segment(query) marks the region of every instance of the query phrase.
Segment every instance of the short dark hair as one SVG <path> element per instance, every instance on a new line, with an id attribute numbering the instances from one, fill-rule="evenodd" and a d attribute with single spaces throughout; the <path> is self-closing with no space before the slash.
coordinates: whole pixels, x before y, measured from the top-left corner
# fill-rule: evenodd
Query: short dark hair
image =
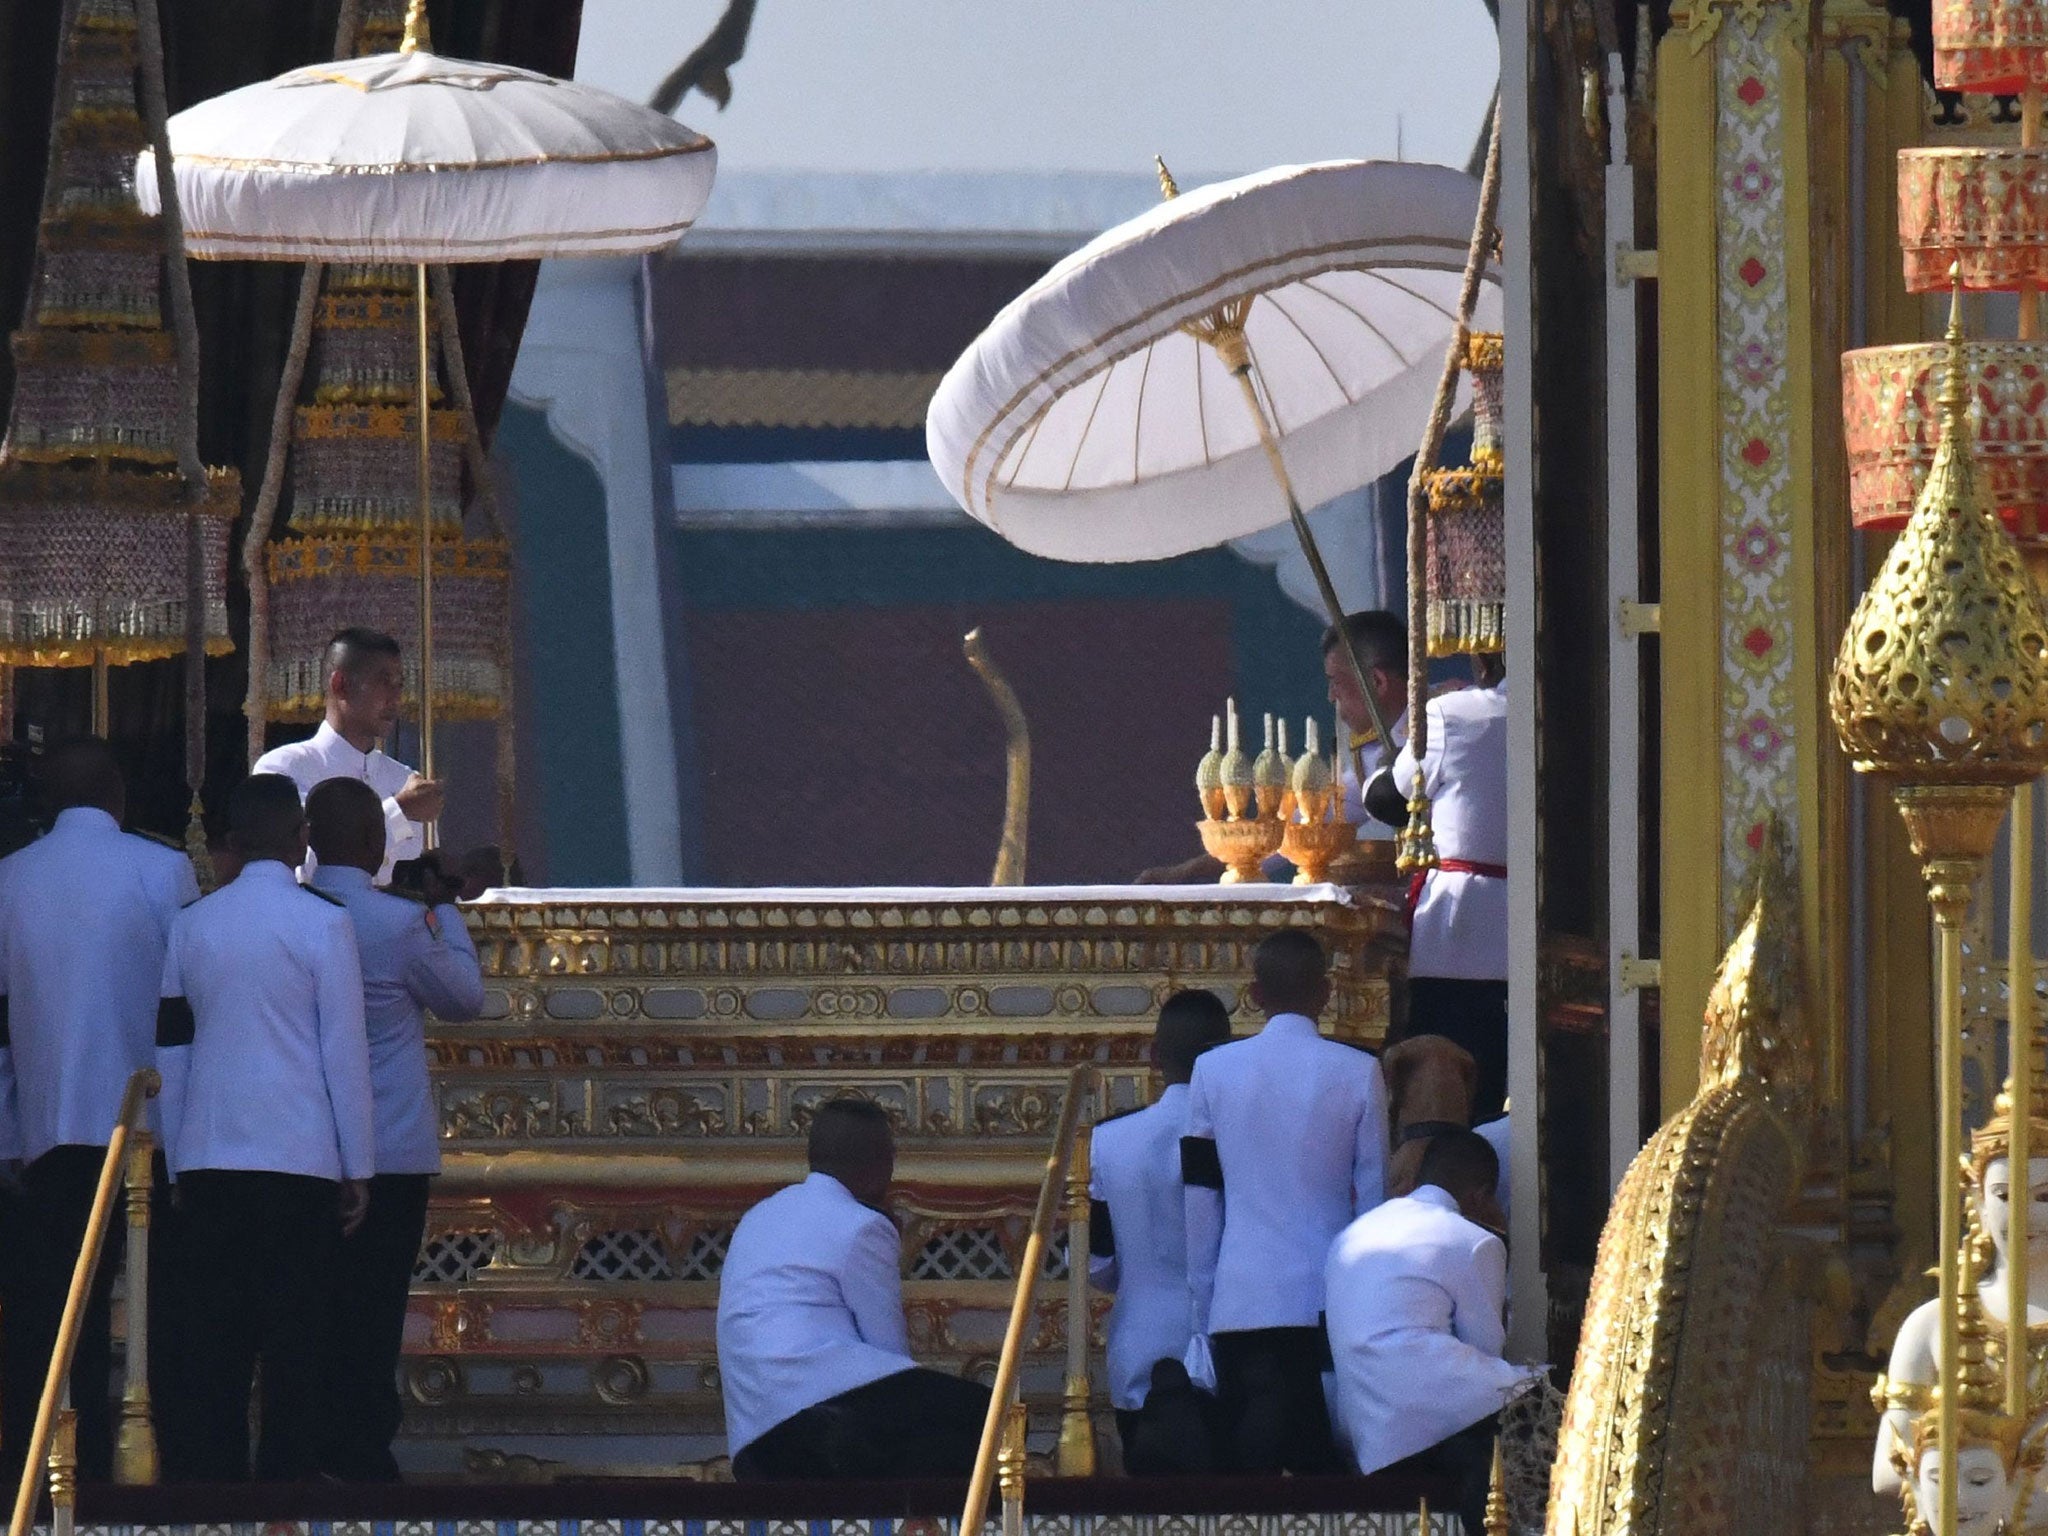
<path id="1" fill-rule="evenodd" d="M 875 1167 L 893 1154 L 893 1128 L 887 1112 L 873 1101 L 852 1095 L 840 1095 L 819 1104 L 812 1117 L 806 1146 L 810 1169 L 830 1174 L 845 1171 L 861 1172 Z"/>
<path id="2" fill-rule="evenodd" d="M 338 670 L 353 680 L 375 655 L 402 658 L 402 650 L 397 640 L 388 634 L 364 627 L 351 626 L 339 630 L 330 638 L 325 649 L 323 673 L 328 678 Z"/>
<path id="3" fill-rule="evenodd" d="M 1196 1059 L 1205 1051 L 1230 1039 L 1229 1010 L 1214 993 L 1205 989 L 1183 989 L 1172 994 L 1162 1006 L 1155 1031 L 1154 1044 L 1155 1063 L 1170 1080 L 1185 1081 L 1190 1074 Z"/>
<path id="4" fill-rule="evenodd" d="M 270 852 L 295 839 L 305 817 L 296 784 L 286 775 L 265 773 L 248 775 L 230 794 L 228 809 L 230 832 L 241 850 Z"/>
<path id="5" fill-rule="evenodd" d="M 1320 991 L 1327 979 L 1328 962 L 1324 947 L 1314 934 L 1303 928 L 1285 928 L 1264 938 L 1255 948 L 1252 959 L 1253 976 L 1261 1005 L 1270 1012 L 1311 1012 L 1321 1005 Z"/>
<path id="6" fill-rule="evenodd" d="M 1417 1174 L 1418 1184 L 1433 1184 L 1453 1193 L 1465 1190 L 1492 1190 L 1497 1186 L 1500 1171 L 1498 1155 L 1490 1142 L 1474 1131 L 1459 1129 L 1439 1132 L 1426 1142 Z"/>
<path id="7" fill-rule="evenodd" d="M 96 808 L 118 815 L 125 802 L 125 780 L 112 747 L 103 739 L 92 735 L 68 737 L 55 745 L 42 759 L 37 772 L 48 807 L 55 811 L 84 807 Z"/>
<path id="8" fill-rule="evenodd" d="M 375 835 L 380 841 L 385 822 L 382 801 L 365 781 L 344 776 L 323 780 L 308 793 L 304 806 L 312 850 L 321 863 L 349 863 Z"/>
<path id="9" fill-rule="evenodd" d="M 1322 640 L 1322 650 L 1325 655 L 1338 648 L 1342 639 L 1348 637 L 1362 667 L 1405 673 L 1408 667 L 1408 628 L 1403 620 L 1387 610 L 1367 610 L 1347 614 L 1341 626 L 1333 625 L 1325 629 Z"/>

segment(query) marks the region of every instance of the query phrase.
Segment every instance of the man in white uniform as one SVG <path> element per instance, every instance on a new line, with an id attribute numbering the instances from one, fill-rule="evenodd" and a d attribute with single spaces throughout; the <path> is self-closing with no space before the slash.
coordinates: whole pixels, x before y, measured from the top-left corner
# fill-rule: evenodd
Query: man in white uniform
<path id="1" fill-rule="evenodd" d="M 397 721 L 404 685 L 400 647 L 388 634 L 351 627 L 335 634 L 325 651 L 326 711 L 323 722 L 311 738 L 274 749 L 260 756 L 251 773 L 285 775 L 297 785 L 302 799 L 320 782 L 341 776 L 366 782 L 381 798 L 386 828 L 386 850 L 374 883 L 388 885 L 395 862 L 419 857 L 424 848 L 424 824 L 438 820 L 444 806 L 444 788 L 384 754 L 378 743 L 389 739 Z"/>
<path id="2" fill-rule="evenodd" d="M 1192 1074 L 1182 1152 L 1192 1332 L 1208 1341 L 1233 1470 L 1249 1473 L 1329 1471 L 1338 1465 L 1321 1384 L 1327 1350 L 1322 1331 L 1324 1264 L 1331 1241 L 1355 1216 L 1381 1202 L 1387 1143 L 1386 1098 L 1376 1062 L 1365 1052 L 1319 1037 L 1317 1019 L 1330 999 L 1326 955 L 1314 935 L 1289 928 L 1265 938 L 1254 951 L 1251 996 L 1268 1019 L 1258 1036 L 1217 1047 L 1198 1060 Z"/>
<path id="3" fill-rule="evenodd" d="M 1150 1447 L 1138 1444 L 1139 1416 L 1152 1385 L 1154 1367 L 1161 1361 L 1181 1362 L 1191 1337 L 1183 1188 L 1180 1172 L 1180 1142 L 1186 1130 L 1188 1083 L 1198 1056 L 1231 1038 L 1228 1010 L 1212 992 L 1194 989 L 1174 993 L 1161 1008 L 1153 1044 L 1153 1061 L 1165 1084 L 1158 1100 L 1144 1109 L 1104 1121 L 1093 1129 L 1090 1146 L 1090 1278 L 1095 1287 L 1116 1294 L 1108 1319 L 1106 1356 L 1110 1400 L 1116 1414 L 1127 1472 L 1148 1476 L 1174 1470 L 1184 1463 L 1154 1464 Z"/>
<path id="4" fill-rule="evenodd" d="M 1408 1469 L 1451 1475 L 1459 1484 L 1459 1512 L 1468 1532 L 1482 1531 L 1496 1413 L 1533 1383 L 1537 1371 L 1505 1362 L 1506 1251 L 1488 1227 L 1502 1219 L 1493 1198 L 1499 1169 L 1491 1145 L 1472 1131 L 1452 1130 L 1431 1138 L 1424 1155 L 1420 1183 L 1412 1194 L 1390 1200 L 1351 1223 L 1332 1244 L 1327 1261 L 1328 1327 L 1340 1424 L 1362 1473 L 1406 1463 Z"/>
<path id="5" fill-rule="evenodd" d="M 1475 1124 L 1499 1118 L 1507 1093 L 1507 682 L 1496 657 L 1476 657 L 1479 684 L 1430 700 L 1422 787 L 1432 803 L 1431 818 L 1439 862 L 1411 891 L 1412 921 L 1408 975 L 1408 1019 L 1402 1035 L 1442 1034 L 1471 1052 L 1479 1068 L 1471 1115 Z M 1390 769 L 1375 777 L 1366 791 L 1367 810 L 1389 825 L 1404 825 L 1418 765 L 1406 743 Z"/>
<path id="6" fill-rule="evenodd" d="M 326 1369 L 333 1399 L 323 1471 L 342 1480 L 388 1482 L 400 1479 L 390 1446 L 403 1418 L 396 1378 L 411 1276 L 425 1231 L 430 1181 L 441 1169 L 438 1116 L 429 1080 L 423 1009 L 448 1022 L 474 1019 L 485 1002 L 479 963 L 461 912 L 453 903 L 453 882 L 433 881 L 429 905 L 373 888 L 372 878 L 384 859 L 385 818 L 375 791 L 357 779 L 332 779 L 317 785 L 305 799 L 311 846 L 318 863 L 312 886 L 345 905 L 353 924 L 364 989 L 376 1155 L 366 1218 L 340 1245 Z"/>
<path id="7" fill-rule="evenodd" d="M 42 763 L 42 790 L 56 817 L 49 834 L 0 862 L 0 1134 L 26 1163 L 22 1178 L 26 1295 L 7 1327 L 21 1330 L 21 1350 L 9 1349 L 0 1411 L 7 1466 L 18 1472 L 106 1151 L 129 1076 L 153 1064 L 154 1024 L 166 942 L 177 912 L 199 895 L 188 857 L 120 828 L 126 805 L 124 780 L 110 747 L 98 738 L 81 738 L 55 746 Z M 71 1376 L 82 1477 L 104 1481 L 112 1471 L 110 1290 L 121 1263 L 124 1224 L 113 1225 L 90 1298 Z"/>
<path id="8" fill-rule="evenodd" d="M 733 1474 L 739 1480 L 964 1476 L 971 1470 L 991 1397 L 987 1387 L 917 1366 L 910 1356 L 901 1293 L 901 1239 L 884 1209 L 894 1165 L 893 1135 L 885 1112 L 869 1101 L 842 1097 L 819 1106 L 809 1130 L 809 1178 L 768 1197 L 744 1216 L 734 1233 L 720 1277 L 717 1348 Z"/>
<path id="9" fill-rule="evenodd" d="M 352 921 L 339 902 L 299 885 L 293 872 L 306 853 L 305 823 L 297 789 L 289 779 L 268 774 L 246 778 L 230 799 L 231 838 L 244 864 L 234 882 L 179 913 L 165 957 L 156 1035 L 165 1153 L 182 1209 L 183 1310 L 190 1333 L 179 1372 L 185 1401 L 164 1403 L 164 1417 L 183 1416 L 192 1443 L 184 1476 L 196 1481 L 233 1482 L 249 1478 L 249 1392 L 259 1359 L 266 1392 L 255 1476 L 262 1481 L 305 1481 L 319 1472 L 326 1410 L 323 1345 L 338 1241 L 364 1219 L 375 1148 L 363 988 Z"/>

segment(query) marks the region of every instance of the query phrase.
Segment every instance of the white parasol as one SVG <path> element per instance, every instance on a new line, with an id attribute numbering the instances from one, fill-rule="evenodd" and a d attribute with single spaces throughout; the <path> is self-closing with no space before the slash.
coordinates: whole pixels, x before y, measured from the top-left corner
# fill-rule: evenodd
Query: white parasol
<path id="1" fill-rule="evenodd" d="M 1408 457 L 1440 383 L 1447 348 L 1463 326 L 1497 327 L 1501 310 L 1497 271 L 1486 268 L 1466 313 L 1460 305 L 1481 184 L 1454 168 L 1406 163 L 1342 161 L 1279 168 L 1180 194 L 1161 165 L 1166 202 L 1084 245 L 1009 304 L 943 378 L 927 415 L 927 449 L 941 479 L 968 513 L 1020 548 L 1057 559 L 1104 562 L 1172 557 L 1292 520 L 1335 622 L 1343 616 L 1300 510 L 1376 480 Z"/>
<path id="2" fill-rule="evenodd" d="M 428 436 L 429 406 L 428 264 L 644 253 L 664 248 L 688 229 L 708 198 L 717 165 L 713 143 L 667 116 L 593 88 L 510 66 L 444 58 L 428 51 L 423 0 L 411 0 L 401 51 L 300 68 L 199 104 L 169 119 L 170 155 L 189 256 L 404 263 L 417 267 L 419 460 L 421 532 L 421 769 L 433 777 L 433 667 Z M 146 212 L 161 205 L 163 170 L 147 150 L 138 158 L 137 195 Z"/>

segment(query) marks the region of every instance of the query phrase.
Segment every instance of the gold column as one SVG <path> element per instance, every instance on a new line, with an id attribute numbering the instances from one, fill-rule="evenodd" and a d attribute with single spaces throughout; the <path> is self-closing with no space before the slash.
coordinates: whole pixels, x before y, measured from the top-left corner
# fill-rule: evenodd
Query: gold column
<path id="1" fill-rule="evenodd" d="M 77 1486 L 76 1411 L 70 1404 L 67 1385 L 62 1406 L 58 1410 L 48 1456 L 49 1491 L 53 1520 L 53 1536 L 73 1536 Z"/>
<path id="2" fill-rule="evenodd" d="M 126 1333 L 124 1383 L 115 1456 L 115 1480 L 124 1485 L 153 1485 L 159 1480 L 159 1458 L 152 1417 L 151 1389 L 148 1374 L 149 1331 L 149 1242 L 153 1180 L 153 1139 L 147 1131 L 137 1130 L 127 1156 L 126 1179 L 127 1257 Z"/>
<path id="3" fill-rule="evenodd" d="M 1059 1476 L 1093 1477 L 1096 1470 L 1096 1456 L 1090 1410 L 1091 1389 L 1089 1365 L 1091 1329 L 1088 1287 L 1090 1198 L 1089 1193 L 1091 1144 L 1089 1124 L 1078 1122 L 1067 1172 L 1065 1217 L 1068 1233 L 1067 1363 L 1057 1464 Z"/>
<path id="4" fill-rule="evenodd" d="M 1027 1451 L 1026 1439 L 1027 1419 L 1026 1408 L 1021 1401 L 1013 1399 L 1006 1409 L 1002 1441 L 997 1460 L 998 1483 L 1001 1499 L 1001 1536 L 1024 1536 L 1024 1492 Z"/>

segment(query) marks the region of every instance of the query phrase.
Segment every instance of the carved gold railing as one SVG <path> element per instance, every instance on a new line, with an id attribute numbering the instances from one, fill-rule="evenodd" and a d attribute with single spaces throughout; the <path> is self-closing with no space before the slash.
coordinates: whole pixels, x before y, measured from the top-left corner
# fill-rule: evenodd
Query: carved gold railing
<path id="1" fill-rule="evenodd" d="M 160 1090 L 158 1073 L 145 1068 L 130 1076 L 104 1159 L 81 1250 L 73 1270 L 12 1513 L 9 1536 L 27 1536 L 46 1462 L 55 1536 L 72 1536 L 76 1495 L 76 1414 L 69 1401 L 68 1380 L 123 1172 L 128 1180 L 126 1211 L 129 1228 L 127 1322 L 124 1389 L 116 1461 L 117 1480 L 127 1484 L 156 1481 L 157 1457 L 147 1375 L 148 1232 L 152 1147 L 149 1131 L 136 1128 L 146 1101 Z"/>
<path id="2" fill-rule="evenodd" d="M 986 1513 L 992 1481 L 1001 1481 L 1004 1536 L 1022 1536 L 1026 1417 L 1019 1387 L 1019 1360 L 1052 1226 L 1064 1198 L 1068 1232 L 1067 1370 L 1057 1465 L 1061 1475 L 1092 1475 L 1095 1461 L 1089 1405 L 1088 1206 L 1084 1105 L 1096 1090 L 1096 1068 L 1084 1063 L 1071 1073 L 1026 1240 L 983 1431 L 959 1528 L 962 1533 L 979 1533 Z"/>

